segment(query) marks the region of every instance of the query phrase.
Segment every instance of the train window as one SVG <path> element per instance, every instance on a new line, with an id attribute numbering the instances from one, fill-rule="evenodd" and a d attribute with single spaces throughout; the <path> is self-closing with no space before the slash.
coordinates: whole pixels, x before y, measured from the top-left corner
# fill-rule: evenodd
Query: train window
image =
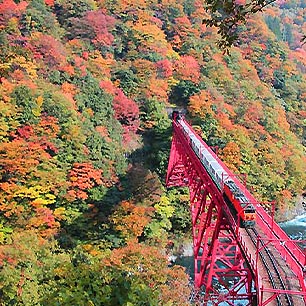
<path id="1" fill-rule="evenodd" d="M 250 209 L 246 208 L 244 211 L 246 212 L 244 213 L 255 213 L 255 209 L 253 208 L 254 209 Z"/>
<path id="2" fill-rule="evenodd" d="M 244 194 L 243 194 L 240 192 L 234 192 L 235 198 L 239 199 L 239 201 L 243 203 L 247 203 L 247 200 L 245 199 Z"/>
<path id="3" fill-rule="evenodd" d="M 216 173 L 214 172 L 214 168 L 210 165 L 210 167 L 209 167 L 211 171 L 212 174 Z"/>
<path id="4" fill-rule="evenodd" d="M 228 183 L 228 185 L 231 191 L 235 194 L 235 193 L 239 193 L 240 191 L 236 184 L 232 181 L 232 183 Z"/>
<path id="5" fill-rule="evenodd" d="M 216 175 L 216 179 L 220 186 L 222 183 L 222 181 L 218 175 Z"/>
<path id="6" fill-rule="evenodd" d="M 245 197 L 242 193 L 241 195 L 241 201 L 244 203 L 248 203 L 248 199 L 246 198 Z"/>
<path id="7" fill-rule="evenodd" d="M 221 170 L 217 170 L 216 173 L 216 177 L 218 178 L 219 182 L 222 182 L 223 180 L 223 176 L 222 175 L 223 171 Z"/>

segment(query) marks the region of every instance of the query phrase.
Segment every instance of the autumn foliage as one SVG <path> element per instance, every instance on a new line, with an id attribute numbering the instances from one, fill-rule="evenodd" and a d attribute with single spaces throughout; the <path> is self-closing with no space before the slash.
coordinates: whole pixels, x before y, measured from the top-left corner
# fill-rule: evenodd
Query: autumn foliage
<path id="1" fill-rule="evenodd" d="M 305 27 L 305 1 L 281 1 L 278 6 L 268 8 L 263 14 L 252 18 L 238 29 L 239 39 L 228 55 L 217 47 L 218 34 L 216 29 L 202 23 L 209 15 L 201 1 L 170 0 L 156 1 L 43 0 L 21 1 L 3 0 L 0 4 L 0 245 L 0 304 L 7 305 L 156 305 L 189 305 L 188 277 L 180 266 L 168 267 L 165 246 L 170 239 L 178 243 L 190 228 L 188 197 L 185 191 L 165 190 L 163 186 L 171 140 L 171 123 L 165 108 L 178 106 L 187 109 L 187 118 L 209 145 L 218 147 L 219 156 L 236 173 L 244 173 L 258 200 L 275 201 L 282 212 L 289 211 L 306 187 L 305 131 L 306 109 L 306 51 L 300 40 Z"/>

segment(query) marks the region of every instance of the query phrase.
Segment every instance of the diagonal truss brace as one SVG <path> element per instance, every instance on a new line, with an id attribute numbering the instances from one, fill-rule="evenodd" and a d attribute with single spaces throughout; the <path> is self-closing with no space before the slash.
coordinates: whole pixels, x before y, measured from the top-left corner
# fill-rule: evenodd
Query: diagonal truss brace
<path id="1" fill-rule="evenodd" d="M 195 270 L 195 286 L 197 290 L 201 305 L 218 305 L 226 301 L 227 305 L 234 305 L 235 301 L 244 300 L 244 305 L 251 306 L 256 305 L 256 291 L 254 287 L 254 277 L 245 259 L 241 250 L 235 234 L 225 215 L 224 203 L 216 194 L 211 187 L 213 183 L 207 174 L 200 173 L 191 157 L 187 155 L 178 138 L 173 137 L 167 175 L 167 187 L 182 186 L 188 186 L 190 195 L 190 207 L 192 219 L 193 237 L 194 264 Z"/>

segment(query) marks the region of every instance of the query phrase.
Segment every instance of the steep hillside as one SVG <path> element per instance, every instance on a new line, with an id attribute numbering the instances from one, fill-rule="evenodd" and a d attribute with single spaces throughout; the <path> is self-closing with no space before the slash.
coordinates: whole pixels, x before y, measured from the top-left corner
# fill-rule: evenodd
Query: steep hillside
<path id="1" fill-rule="evenodd" d="M 263 201 L 277 200 L 278 207 L 282 212 L 294 206 L 297 196 L 305 190 L 306 174 L 305 138 L 306 110 L 306 49 L 300 42 L 305 24 L 305 1 L 283 2 L 267 9 L 264 14 L 255 16 L 245 25 L 239 27 L 239 39 L 228 55 L 217 47 L 217 29 L 206 26 L 202 21 L 208 16 L 202 0 L 163 0 L 159 1 L 105 0 L 41 0 L 23 1 L 3 0 L 0 4 L 0 229 L 0 305 L 114 305 L 127 303 L 138 304 L 142 295 L 152 304 L 187 305 L 189 296 L 188 278 L 180 267 L 169 267 L 166 256 L 171 250 L 171 241 L 189 230 L 188 199 L 185 190 L 165 191 L 163 185 L 170 145 L 171 128 L 165 106 L 176 105 L 188 109 L 188 117 L 208 144 L 219 147 L 220 156 L 234 172 L 246 174 L 256 196 Z"/>

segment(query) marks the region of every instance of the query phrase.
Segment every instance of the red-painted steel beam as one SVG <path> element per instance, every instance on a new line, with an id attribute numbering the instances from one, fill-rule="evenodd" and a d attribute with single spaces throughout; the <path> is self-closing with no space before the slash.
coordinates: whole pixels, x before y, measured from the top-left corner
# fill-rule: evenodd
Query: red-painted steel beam
<path id="1" fill-rule="evenodd" d="M 178 123 L 173 119 L 173 137 L 167 173 L 167 186 L 189 186 L 193 233 L 193 241 L 195 272 L 195 287 L 205 291 L 205 301 L 217 306 L 222 301 L 226 301 L 228 305 L 234 305 L 234 300 L 247 300 L 249 305 L 266 305 L 267 301 L 261 301 L 263 291 L 270 288 L 259 289 L 257 265 L 242 236 L 235 220 L 224 201 L 222 193 L 217 187 L 204 168 L 181 129 Z M 267 238 L 276 240 L 275 246 L 299 280 L 303 293 L 306 292 L 304 269 L 306 261 L 306 256 L 294 242 L 290 241 L 288 237 L 267 213 L 246 188 L 216 156 L 216 161 L 224 168 L 240 189 L 244 192 L 250 203 L 256 206 L 257 214 L 257 222 Z M 212 152 L 203 140 L 197 135 L 203 146 Z M 272 301 L 280 291 L 276 290 L 271 297 Z M 215 287 L 216 281 L 222 289 Z M 230 279 L 238 280 L 231 284 Z M 257 302 L 255 295 L 254 290 L 257 290 Z M 188 126 L 192 129 L 185 120 Z"/>
<path id="2" fill-rule="evenodd" d="M 195 276 L 195 287 L 200 291 L 205 293 L 205 300 L 217 305 L 223 301 L 240 300 L 249 301 L 248 305 L 255 305 L 256 295 L 252 273 L 241 251 L 234 233 L 235 222 L 233 218 L 229 220 L 234 224 L 229 225 L 228 218 L 225 217 L 225 213 L 229 214 L 222 195 L 207 173 L 203 171 L 203 167 L 189 145 L 184 140 L 183 136 L 178 129 L 173 137 L 169 162 L 167 176 L 167 187 L 188 185 L 190 193 L 190 202 L 193 231 L 193 241 Z"/>

